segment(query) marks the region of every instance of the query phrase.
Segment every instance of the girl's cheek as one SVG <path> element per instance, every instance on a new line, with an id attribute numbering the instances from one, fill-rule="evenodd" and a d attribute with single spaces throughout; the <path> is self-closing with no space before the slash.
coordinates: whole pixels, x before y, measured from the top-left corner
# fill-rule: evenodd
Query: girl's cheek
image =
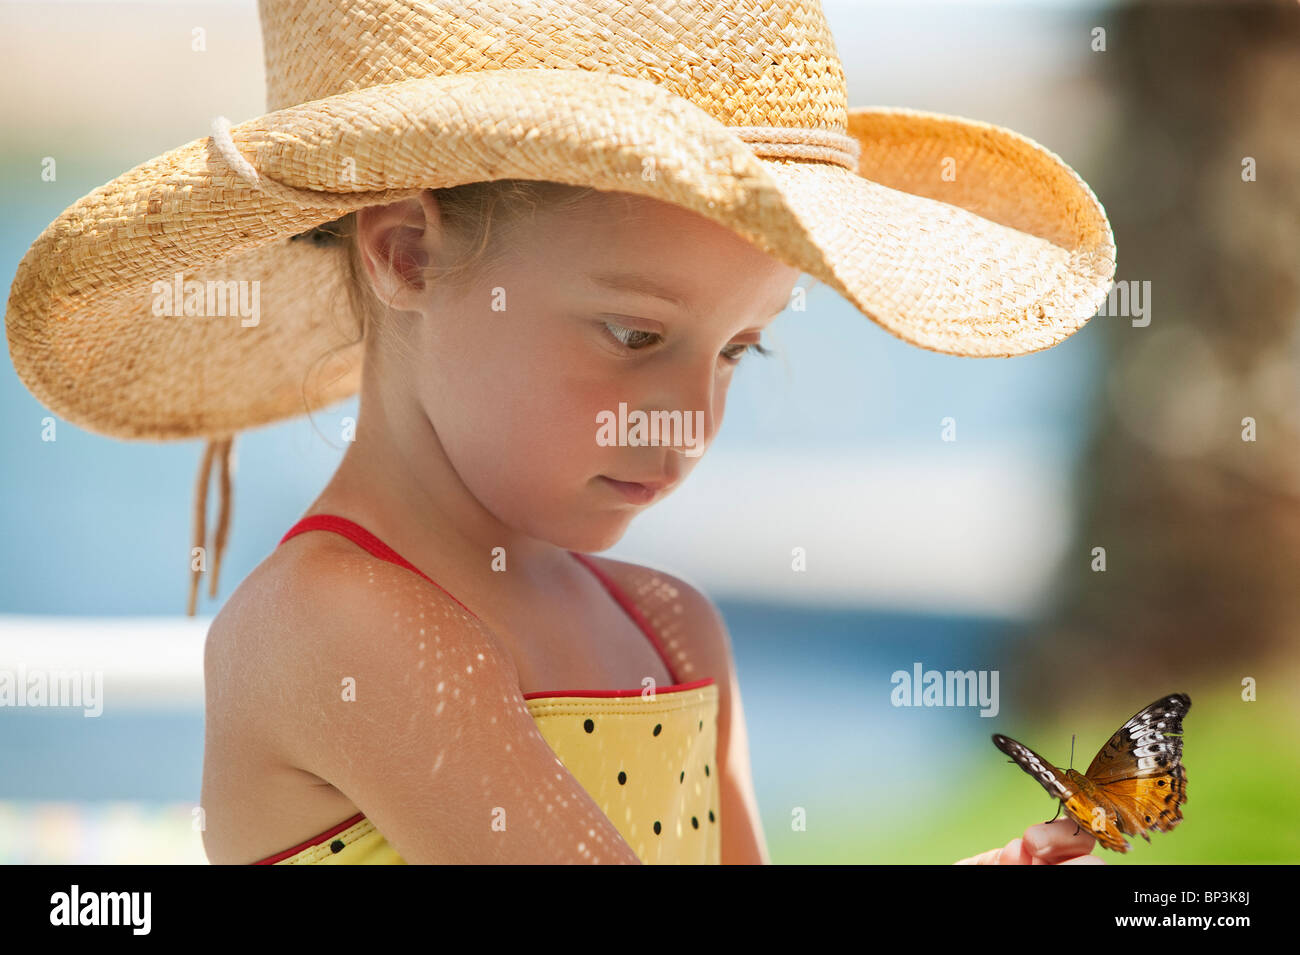
<path id="1" fill-rule="evenodd" d="M 572 396 L 553 392 L 534 393 L 523 396 L 520 402 L 512 405 L 500 404 L 492 427 L 495 434 L 507 437 L 512 446 L 505 451 L 506 457 L 515 459 L 526 458 L 539 462 L 546 461 L 553 467 L 569 462 L 575 464 L 580 457 L 588 457 L 594 447 L 597 428 L 595 411 L 588 412 L 588 403 L 573 400 Z"/>

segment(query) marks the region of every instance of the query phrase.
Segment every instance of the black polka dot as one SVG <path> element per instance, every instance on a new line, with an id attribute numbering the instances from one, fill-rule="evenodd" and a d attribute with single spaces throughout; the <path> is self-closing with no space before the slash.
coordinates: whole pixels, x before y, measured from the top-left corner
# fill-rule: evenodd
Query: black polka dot
<path id="1" fill-rule="evenodd" d="M 661 830 L 661 825 L 660 821 L 656 820 L 653 827 L 656 835 L 660 834 Z"/>
<path id="2" fill-rule="evenodd" d="M 618 781 L 620 785 L 624 785 L 627 779 L 626 772 L 620 771 L 618 775 Z"/>
<path id="3" fill-rule="evenodd" d="M 346 847 L 342 840 L 337 839 L 332 842 L 330 847 L 332 852 L 336 854 L 342 851 Z"/>
<path id="4" fill-rule="evenodd" d="M 1163 787 L 1166 785 L 1166 781 L 1164 779 L 1160 779 L 1157 783 L 1158 788 L 1159 787 Z"/>
<path id="5" fill-rule="evenodd" d="M 662 728 L 662 724 L 656 724 L 653 731 L 653 735 L 657 737 L 660 733 Z"/>
<path id="6" fill-rule="evenodd" d="M 1145 816 L 1145 821 L 1149 823 L 1150 821 L 1151 823 L 1151 817 L 1148 815 Z"/>
<path id="7" fill-rule="evenodd" d="M 709 818 L 710 822 L 716 822 L 714 814 L 712 810 L 710 810 L 709 813 Z"/>
<path id="8" fill-rule="evenodd" d="M 584 723 L 584 727 L 585 731 L 589 734 L 594 731 L 594 722 L 590 719 L 586 719 Z"/>
<path id="9" fill-rule="evenodd" d="M 691 821 L 693 828 L 698 829 L 699 827 L 699 823 L 697 817 L 693 816 Z"/>

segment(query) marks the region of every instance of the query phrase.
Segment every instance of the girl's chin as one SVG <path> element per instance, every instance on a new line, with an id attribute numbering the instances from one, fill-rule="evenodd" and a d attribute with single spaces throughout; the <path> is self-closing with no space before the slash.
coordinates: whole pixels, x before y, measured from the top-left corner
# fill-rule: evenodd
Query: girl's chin
<path id="1" fill-rule="evenodd" d="M 641 509 L 628 507 L 589 513 L 584 520 L 573 522 L 549 535 L 549 539 L 568 550 L 584 552 L 599 552 L 614 546 L 624 536 L 631 521 Z"/>

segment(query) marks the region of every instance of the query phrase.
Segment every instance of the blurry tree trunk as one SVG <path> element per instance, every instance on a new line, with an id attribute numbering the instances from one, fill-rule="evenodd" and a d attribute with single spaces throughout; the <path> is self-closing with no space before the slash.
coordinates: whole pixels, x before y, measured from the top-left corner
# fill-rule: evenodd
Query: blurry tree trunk
<path id="1" fill-rule="evenodd" d="M 1058 577 L 1058 598 L 1052 618 L 1028 633 L 1016 660 L 1027 703 L 1053 707 L 1068 699 L 1145 703 L 1196 678 L 1237 685 L 1285 648 L 1294 655 L 1300 638 L 1300 3 L 1263 1 L 1219 4 L 1167 3 L 1124 7 L 1104 14 L 1107 52 L 1095 54 L 1116 109 L 1115 137 L 1093 183 L 1111 218 L 1118 248 L 1117 282 L 1150 283 L 1150 325 L 1135 328 L 1131 317 L 1100 314 L 1083 333 L 1101 337 L 1107 366 L 1092 411 L 1093 431 L 1076 475 L 1080 501 L 1078 532 Z M 1242 418 L 1254 418 L 1257 441 L 1243 441 Z M 1091 570 L 1095 547 L 1105 547 L 1105 573 Z M 1254 159 L 1256 182 L 1243 181 L 1243 163 Z"/>

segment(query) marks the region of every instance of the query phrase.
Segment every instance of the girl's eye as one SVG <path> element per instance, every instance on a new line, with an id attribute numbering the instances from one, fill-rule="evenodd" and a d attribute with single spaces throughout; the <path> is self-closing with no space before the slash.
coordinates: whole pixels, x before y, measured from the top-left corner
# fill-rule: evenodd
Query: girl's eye
<path id="1" fill-rule="evenodd" d="M 644 346 L 648 341 L 660 337 L 656 334 L 637 329 L 633 329 L 610 322 L 603 322 L 604 326 L 609 329 L 612 336 L 621 344 L 628 348 L 636 350 Z"/>
<path id="2" fill-rule="evenodd" d="M 743 344 L 731 346 L 724 350 L 723 355 L 724 359 L 733 364 L 738 364 L 745 353 L 751 350 L 763 356 L 768 356 L 773 353 L 759 344 L 755 343 L 753 344 Z M 735 350 L 733 354 L 730 350 Z"/>
<path id="3" fill-rule="evenodd" d="M 639 350 L 660 337 L 657 333 L 646 332 L 642 330 L 629 328 L 610 322 L 602 322 L 619 344 L 632 350 Z M 728 346 L 721 354 L 729 364 L 737 364 L 747 351 L 752 350 L 764 356 L 772 355 L 771 351 L 756 343 L 754 344 L 741 344 Z"/>

